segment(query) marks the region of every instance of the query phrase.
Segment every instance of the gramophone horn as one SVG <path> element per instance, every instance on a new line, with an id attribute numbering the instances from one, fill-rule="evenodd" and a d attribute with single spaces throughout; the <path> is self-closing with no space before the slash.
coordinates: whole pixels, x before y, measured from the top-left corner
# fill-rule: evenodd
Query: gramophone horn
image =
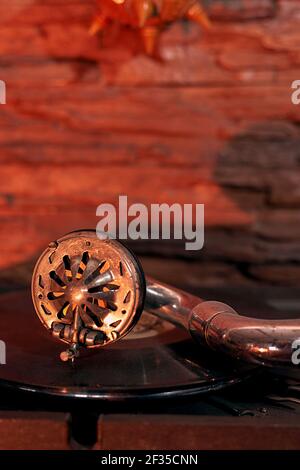
<path id="1" fill-rule="evenodd" d="M 296 320 L 260 320 L 239 315 L 228 305 L 213 301 L 205 301 L 188 293 L 148 278 L 146 284 L 142 268 L 138 261 L 130 251 L 118 241 L 98 237 L 95 231 L 86 231 L 72 232 L 48 246 L 39 259 L 34 270 L 32 282 L 32 296 L 35 309 L 41 321 L 54 337 L 69 344 L 69 348 L 60 355 L 62 360 L 74 359 L 79 353 L 80 348 L 102 348 L 120 339 L 130 331 L 139 319 L 144 307 L 147 311 L 189 331 L 196 341 L 215 350 L 248 362 L 268 365 L 279 364 L 292 365 L 293 343 L 300 338 L 300 322 Z"/>

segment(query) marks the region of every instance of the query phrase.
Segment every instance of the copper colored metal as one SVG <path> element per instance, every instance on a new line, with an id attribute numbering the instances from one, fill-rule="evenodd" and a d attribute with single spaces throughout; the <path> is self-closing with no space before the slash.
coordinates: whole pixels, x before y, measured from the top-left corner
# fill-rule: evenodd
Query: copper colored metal
<path id="1" fill-rule="evenodd" d="M 188 19 L 201 25 L 204 29 L 209 29 L 211 25 L 205 11 L 198 0 L 100 0 L 98 2 L 98 12 L 94 19 L 90 29 L 90 34 L 95 34 L 101 31 L 111 22 L 115 21 L 139 30 L 146 54 L 151 55 L 155 53 L 159 35 L 170 23 L 184 19 Z"/>
<path id="2" fill-rule="evenodd" d="M 292 362 L 293 346 L 294 341 L 300 339 L 300 321 L 295 319 L 285 320 L 263 320 L 240 315 L 232 308 L 224 303 L 215 301 L 206 301 L 175 288 L 163 284 L 152 279 L 147 279 L 146 298 L 145 309 L 149 312 L 188 331 L 197 343 L 218 352 L 249 363 L 273 366 L 284 365 L 293 366 Z"/>
<path id="3" fill-rule="evenodd" d="M 91 348 L 98 348 L 114 342 L 129 332 L 138 320 L 143 308 L 145 289 L 143 273 L 135 257 L 121 244 L 112 240 L 100 240 L 94 231 L 81 231 L 72 233 L 50 244 L 40 257 L 35 267 L 32 282 L 32 298 L 37 313 L 42 323 L 56 338 L 69 344 L 69 349 L 61 354 L 61 360 L 74 359 L 78 354 L 80 347 Z"/>
<path id="4" fill-rule="evenodd" d="M 300 338 L 300 320 L 283 320 L 279 321 L 261 320 L 238 315 L 230 306 L 219 302 L 206 301 L 183 291 L 148 278 L 145 292 L 144 276 L 138 260 L 118 241 L 99 239 L 93 230 L 72 233 L 49 245 L 39 260 L 34 271 L 32 285 L 32 294 L 35 307 L 41 321 L 54 336 L 70 345 L 69 349 L 61 354 L 61 360 L 75 359 L 80 347 L 91 348 L 100 348 L 118 340 L 130 331 L 139 318 L 145 301 L 145 310 L 190 332 L 192 336 L 198 343 L 220 352 L 251 363 L 269 365 L 292 365 L 293 342 Z"/>

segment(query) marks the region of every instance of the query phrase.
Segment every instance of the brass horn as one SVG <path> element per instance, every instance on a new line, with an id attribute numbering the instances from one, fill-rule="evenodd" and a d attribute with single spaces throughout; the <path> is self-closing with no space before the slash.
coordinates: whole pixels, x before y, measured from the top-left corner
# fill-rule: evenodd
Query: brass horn
<path id="1" fill-rule="evenodd" d="M 300 338 L 300 320 L 262 320 L 240 315 L 225 303 L 205 300 L 150 278 L 145 278 L 142 267 L 134 254 L 118 241 L 99 237 L 95 231 L 89 230 L 73 232 L 50 244 L 37 261 L 32 278 L 32 298 L 37 315 L 43 324 L 55 338 L 68 344 L 68 350 L 61 352 L 61 359 L 66 361 L 79 355 L 81 349 L 102 348 L 122 338 L 132 329 L 139 319 L 143 309 L 189 331 L 194 339 L 203 346 L 251 363 L 270 365 L 292 365 L 293 342 Z"/>

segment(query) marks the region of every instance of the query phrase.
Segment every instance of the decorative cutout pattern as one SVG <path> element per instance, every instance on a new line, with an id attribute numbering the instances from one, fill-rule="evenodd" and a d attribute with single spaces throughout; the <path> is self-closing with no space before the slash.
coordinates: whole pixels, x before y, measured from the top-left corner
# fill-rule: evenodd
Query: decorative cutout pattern
<path id="1" fill-rule="evenodd" d="M 140 313 L 144 294 L 141 288 L 143 281 L 142 275 L 135 259 L 126 249 L 116 241 L 108 240 L 99 240 L 94 232 L 84 231 L 68 235 L 50 246 L 41 256 L 35 268 L 32 284 L 32 292 L 35 308 L 41 320 L 55 337 L 68 343 L 77 348 L 79 344 L 86 347 L 97 347 L 115 341 L 129 331 L 134 324 Z"/>

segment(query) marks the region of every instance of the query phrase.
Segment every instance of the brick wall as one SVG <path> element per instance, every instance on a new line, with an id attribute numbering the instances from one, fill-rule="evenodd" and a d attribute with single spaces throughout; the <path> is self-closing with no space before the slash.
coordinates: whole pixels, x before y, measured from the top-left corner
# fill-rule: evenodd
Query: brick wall
<path id="1" fill-rule="evenodd" d="M 298 285 L 300 273 L 300 107 L 291 104 L 291 82 L 300 78 L 300 5 L 298 0 L 211 0 L 205 2 L 215 27 L 210 32 L 202 33 L 197 25 L 175 24 L 163 34 L 160 45 L 161 61 L 143 56 L 136 32 L 112 26 L 102 39 L 88 36 L 87 31 L 95 6 L 93 0 L 11 0 L 0 4 L 0 78 L 7 82 L 7 105 L 0 107 L 0 217 L 1 269 L 21 264 L 34 257 L 48 242 L 69 230 L 96 225 L 95 207 L 102 202 L 116 202 L 118 194 L 128 194 L 129 202 L 155 202 L 206 203 L 206 248 L 199 253 L 186 253 L 181 244 L 167 243 L 136 244 L 137 252 L 180 259 L 189 258 L 204 282 L 266 282 Z"/>

